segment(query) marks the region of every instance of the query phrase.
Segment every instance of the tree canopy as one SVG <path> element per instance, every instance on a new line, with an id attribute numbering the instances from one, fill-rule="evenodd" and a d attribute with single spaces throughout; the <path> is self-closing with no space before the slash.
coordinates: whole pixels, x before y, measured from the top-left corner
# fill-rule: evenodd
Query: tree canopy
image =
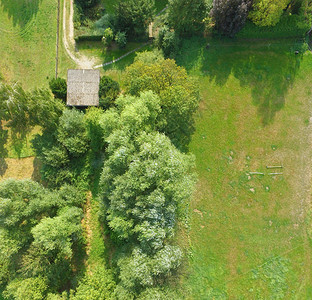
<path id="1" fill-rule="evenodd" d="M 116 6 L 116 29 L 127 34 L 127 36 L 134 36 L 136 37 L 144 35 L 147 29 L 148 24 L 151 22 L 154 12 L 154 7 L 155 5 L 154 0 L 131 0 L 127 1 L 120 1 Z"/>
<path id="2" fill-rule="evenodd" d="M 177 247 L 168 245 L 168 241 L 174 236 L 174 230 L 178 218 L 186 206 L 192 192 L 194 178 L 191 172 L 193 165 L 193 159 L 189 155 L 183 154 L 175 148 L 168 137 L 155 131 L 158 117 L 161 111 L 160 98 L 152 91 L 140 93 L 140 97 L 128 96 L 121 96 L 116 101 L 116 107 L 109 110 L 103 115 L 100 121 L 107 146 L 107 155 L 100 180 L 100 194 L 103 210 L 103 215 L 111 231 L 111 235 L 115 242 L 127 246 L 124 255 L 118 261 L 120 282 L 116 290 L 117 295 L 136 295 L 140 289 L 155 285 L 158 278 L 164 277 L 179 266 L 182 255 L 181 250 Z"/>
<path id="3" fill-rule="evenodd" d="M 261 26 L 272 26 L 276 25 L 279 21 L 281 16 L 283 13 L 283 11 L 291 1 L 287 0 L 277 0 L 273 1 L 269 0 L 254 0 L 253 3 L 253 8 L 249 15 L 249 17 L 256 25 Z"/>
<path id="4" fill-rule="evenodd" d="M 252 0 L 213 0 L 213 7 L 210 13 L 213 21 L 217 30 L 218 30 L 223 34 L 232 37 L 240 30 L 241 30 L 244 25 L 250 9 L 252 4 Z"/>
<path id="5" fill-rule="evenodd" d="M 199 92 L 198 87 L 194 81 L 188 77 L 186 70 L 182 67 L 177 66 L 174 60 L 158 57 L 154 60 L 155 57 L 152 53 L 150 59 L 146 58 L 147 54 L 139 55 L 134 63 L 126 69 L 125 81 L 126 91 L 133 95 L 138 95 L 142 91 L 150 90 L 159 95 L 160 100 L 161 112 L 158 117 L 158 122 L 157 129 L 167 135 L 178 148 L 184 150 L 188 144 L 190 136 L 193 131 L 193 117 L 194 113 L 197 109 L 199 101 Z"/>
<path id="6" fill-rule="evenodd" d="M 179 35 L 186 36 L 198 33 L 203 30 L 203 19 L 207 16 L 208 12 L 209 4 L 207 0 L 168 0 L 168 12 L 167 19 L 169 26 L 175 30 Z"/>
<path id="7" fill-rule="evenodd" d="M 82 211 L 81 207 L 84 200 L 83 193 L 72 186 L 66 186 L 56 191 L 47 190 L 39 184 L 30 180 L 10 180 L 0 182 L 0 284 L 7 285 L 4 295 L 10 299 L 43 299 L 48 291 L 56 291 L 62 288 L 64 283 L 70 276 L 72 272 L 71 265 L 74 244 L 81 243 L 81 225 Z"/>

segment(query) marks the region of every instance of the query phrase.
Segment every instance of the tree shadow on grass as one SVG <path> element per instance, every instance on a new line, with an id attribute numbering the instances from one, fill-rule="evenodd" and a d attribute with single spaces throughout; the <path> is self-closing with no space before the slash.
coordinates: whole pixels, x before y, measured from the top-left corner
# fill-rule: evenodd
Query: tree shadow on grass
<path id="1" fill-rule="evenodd" d="M 288 90 L 292 85 L 299 69 L 303 51 L 301 51 L 303 43 L 292 39 L 251 41 L 226 40 L 214 39 L 210 41 L 210 46 L 206 47 L 207 41 L 197 38 L 184 42 L 181 53 L 177 59 L 179 64 L 185 66 L 188 71 L 198 72 L 202 75 L 206 75 L 219 86 L 223 86 L 227 81 L 231 73 L 240 81 L 241 86 L 250 88 L 254 105 L 258 107 L 258 113 L 264 126 L 274 121 L 275 114 L 283 108 L 285 103 L 285 97 Z M 299 54 L 295 54 L 295 50 L 299 50 Z"/>
<path id="2" fill-rule="evenodd" d="M 9 18 L 12 19 L 14 27 L 15 26 L 19 26 L 22 28 L 27 25 L 27 23 L 31 20 L 33 16 L 37 14 L 39 7 L 39 5 L 42 0 L 0 0 L 0 6 L 3 10 L 3 11 L 7 13 Z"/>

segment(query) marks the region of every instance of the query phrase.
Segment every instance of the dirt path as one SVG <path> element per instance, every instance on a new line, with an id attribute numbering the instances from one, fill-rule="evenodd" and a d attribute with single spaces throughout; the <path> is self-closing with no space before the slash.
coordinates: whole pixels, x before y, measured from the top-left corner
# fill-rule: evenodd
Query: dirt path
<path id="1" fill-rule="evenodd" d="M 131 54 L 139 50 L 149 44 L 150 42 L 145 43 L 135 49 L 128 52 L 118 58 L 108 62 L 98 65 L 94 66 L 95 63 L 94 60 L 86 56 L 76 53 L 71 49 L 75 49 L 74 31 L 73 16 L 74 12 L 73 5 L 73 0 L 70 0 L 70 10 L 68 23 L 67 23 L 66 4 L 66 0 L 64 0 L 63 15 L 63 43 L 66 51 L 72 60 L 76 63 L 78 68 L 85 69 L 95 69 L 103 67 L 117 62 Z M 158 16 L 164 12 L 169 7 L 165 7 L 164 9 L 159 12 L 156 16 Z M 69 25 L 67 29 L 67 24 Z"/>
<path id="2" fill-rule="evenodd" d="M 90 200 L 92 197 L 91 191 L 87 193 L 87 198 L 85 207 L 84 212 L 84 217 L 83 222 L 86 234 L 86 252 L 89 257 L 91 246 L 92 233 L 91 224 L 91 204 Z"/>
<path id="3" fill-rule="evenodd" d="M 70 57 L 77 65 L 78 68 L 83 69 L 92 69 L 92 68 L 94 64 L 94 60 L 87 57 L 83 55 L 76 53 L 75 53 L 71 50 L 75 48 L 74 32 L 73 17 L 73 0 L 70 0 L 70 6 L 69 23 L 68 21 L 69 27 L 67 31 L 67 21 L 66 4 L 66 0 L 64 0 L 63 3 L 63 42 L 65 49 L 67 53 Z"/>

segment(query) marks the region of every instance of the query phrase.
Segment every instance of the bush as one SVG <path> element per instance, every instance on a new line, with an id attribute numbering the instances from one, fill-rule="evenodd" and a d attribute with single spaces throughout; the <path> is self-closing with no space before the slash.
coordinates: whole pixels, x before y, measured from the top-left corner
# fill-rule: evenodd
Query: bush
<path id="1" fill-rule="evenodd" d="M 154 0 L 130 0 L 126 1 L 121 1 L 117 4 L 116 9 L 116 29 L 122 32 L 126 32 L 128 36 L 136 37 L 140 36 L 145 35 L 147 26 L 152 19 L 154 12 L 155 3 Z"/>
<path id="2" fill-rule="evenodd" d="M 120 49 L 125 48 L 126 44 L 127 44 L 126 33 L 124 32 L 118 32 L 116 35 L 115 40 Z"/>
<path id="3" fill-rule="evenodd" d="M 66 102 L 67 94 L 67 84 L 65 79 L 61 78 L 54 79 L 54 78 L 49 82 L 49 86 L 55 98 L 57 98 L 62 100 L 65 102 Z"/>
<path id="4" fill-rule="evenodd" d="M 114 38 L 113 31 L 111 28 L 106 28 L 103 35 L 102 41 L 105 46 L 108 47 L 110 46 Z"/>
<path id="5" fill-rule="evenodd" d="M 105 29 L 110 28 L 115 32 L 115 28 L 116 20 L 114 16 L 110 14 L 104 14 L 101 18 L 94 23 L 94 27 L 100 31 L 102 30 L 104 34 Z"/>
<path id="6" fill-rule="evenodd" d="M 45 279 L 41 277 L 36 277 L 38 278 L 29 278 L 22 280 L 16 280 L 11 282 L 7 287 L 4 293 L 5 298 L 9 299 L 24 300 L 41 300 L 43 299 L 48 287 Z"/>
<path id="7" fill-rule="evenodd" d="M 82 8 L 84 9 L 93 7 L 94 6 L 100 1 L 98 0 L 75 0 L 78 5 Z"/>
<path id="8" fill-rule="evenodd" d="M 116 99 L 120 92 L 120 88 L 118 83 L 108 76 L 104 76 L 100 78 L 99 94 L 100 102 L 100 106 L 106 109 L 110 108 L 114 103 L 115 99 Z"/>
<path id="9" fill-rule="evenodd" d="M 157 42 L 159 50 L 160 49 L 162 49 L 165 58 L 174 58 L 178 51 L 180 43 L 180 40 L 178 36 L 175 31 L 170 30 L 167 26 L 163 26 L 160 30 Z"/>

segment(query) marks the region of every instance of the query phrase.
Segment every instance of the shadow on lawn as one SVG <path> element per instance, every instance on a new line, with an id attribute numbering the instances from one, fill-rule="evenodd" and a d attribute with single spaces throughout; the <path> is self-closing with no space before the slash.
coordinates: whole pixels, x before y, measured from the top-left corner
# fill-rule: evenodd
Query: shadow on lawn
<path id="1" fill-rule="evenodd" d="M 38 11 L 39 7 L 39 5 L 42 0 L 0 0 L 0 6 L 3 10 L 3 11 L 7 13 L 10 19 L 12 19 L 14 27 L 15 26 L 20 26 L 21 28 L 25 26 L 32 18 Z"/>
<path id="2" fill-rule="evenodd" d="M 201 39 L 193 39 L 186 42 L 183 46 L 181 55 L 177 59 L 178 63 L 185 66 L 189 70 L 199 71 L 203 74 L 209 77 L 211 81 L 215 81 L 217 85 L 224 85 L 227 81 L 231 73 L 239 80 L 242 87 L 250 87 L 254 105 L 258 106 L 258 113 L 264 126 L 273 121 L 276 113 L 283 108 L 287 91 L 293 84 L 296 74 L 299 69 L 302 56 L 301 52 L 302 43 L 287 39 L 278 41 L 270 40 L 255 41 L 215 40 L 210 40 L 210 46 L 207 50 L 205 41 Z M 295 50 L 299 50 L 299 54 L 295 55 Z M 188 51 L 190 55 L 186 55 Z"/>

